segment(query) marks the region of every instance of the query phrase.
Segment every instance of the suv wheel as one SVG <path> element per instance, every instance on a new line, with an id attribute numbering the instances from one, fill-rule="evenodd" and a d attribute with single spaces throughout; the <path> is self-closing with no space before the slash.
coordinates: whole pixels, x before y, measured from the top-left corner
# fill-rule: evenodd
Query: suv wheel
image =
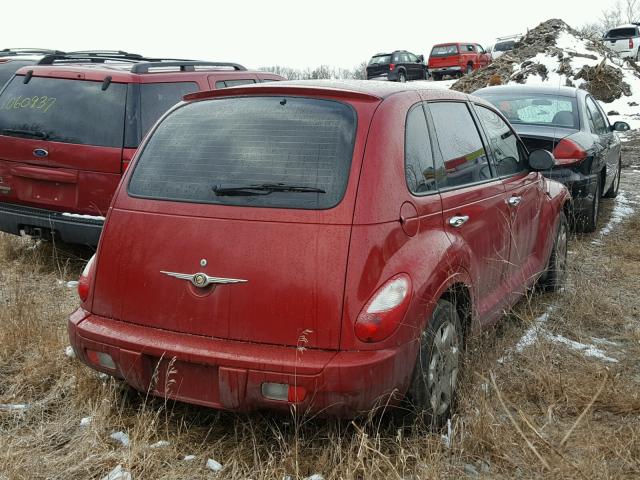
<path id="1" fill-rule="evenodd" d="M 621 160 L 619 160 L 618 165 L 618 170 L 615 178 L 609 190 L 605 193 L 604 197 L 607 198 L 614 198 L 617 196 L 619 189 L 621 178 L 621 170 L 622 166 L 621 164 Z"/>
<path id="2" fill-rule="evenodd" d="M 468 64 L 466 70 L 466 74 L 468 75 L 472 73 L 473 73 L 473 66 L 472 64 Z"/>
<path id="3" fill-rule="evenodd" d="M 442 75 L 438 73 L 434 73 L 433 72 L 432 77 L 434 81 L 438 81 L 442 80 Z"/>
<path id="4" fill-rule="evenodd" d="M 403 83 L 407 82 L 406 81 L 406 76 L 404 72 L 402 71 L 400 71 L 398 77 L 398 82 Z"/>
<path id="5" fill-rule="evenodd" d="M 592 232 L 596 229 L 600 203 L 600 198 L 602 195 L 602 184 L 601 175 L 598 175 L 596 186 L 596 191 L 595 191 L 593 200 L 591 204 L 590 211 L 586 216 L 582 216 L 579 223 L 579 231 L 583 233 L 588 233 Z"/>
<path id="6" fill-rule="evenodd" d="M 461 362 L 462 330 L 460 320 L 455 307 L 450 301 L 440 299 L 437 304 L 427 327 L 423 332 L 420 338 L 420 348 L 414 369 L 412 382 L 407 395 L 414 406 L 424 417 L 425 421 L 434 429 L 441 428 L 450 416 L 456 397 L 458 374 Z"/>
<path id="7" fill-rule="evenodd" d="M 540 285 L 544 291 L 559 291 L 564 285 L 566 279 L 567 269 L 568 235 L 568 223 L 564 212 L 561 212 L 559 220 L 558 230 L 556 235 L 546 271 L 540 280 Z"/>

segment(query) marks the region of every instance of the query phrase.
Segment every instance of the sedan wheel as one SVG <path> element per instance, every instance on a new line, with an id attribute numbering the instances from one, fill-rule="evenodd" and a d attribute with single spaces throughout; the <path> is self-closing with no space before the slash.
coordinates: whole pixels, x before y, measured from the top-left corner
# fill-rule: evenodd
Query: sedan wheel
<path id="1" fill-rule="evenodd" d="M 412 383 L 408 393 L 408 397 L 430 426 L 435 429 L 442 427 L 450 416 L 455 402 L 461 359 L 461 324 L 455 307 L 450 301 L 440 300 L 437 304 L 430 321 L 427 327 L 421 336 L 420 350 L 415 365 Z"/>
<path id="2" fill-rule="evenodd" d="M 616 177 L 613 181 L 611 186 L 604 196 L 606 198 L 614 198 L 617 196 L 619 189 L 621 178 L 621 168 L 622 170 L 621 159 L 618 163 L 618 168 L 617 172 Z"/>
<path id="3" fill-rule="evenodd" d="M 551 291 L 558 291 L 563 287 L 566 280 L 567 270 L 568 236 L 568 223 L 565 214 L 561 212 L 556 236 L 548 264 L 547 270 L 542 278 L 541 283 L 544 290 Z"/>
<path id="4" fill-rule="evenodd" d="M 584 233 L 589 233 L 595 231 L 597 225 L 597 221 L 599 212 L 600 202 L 600 198 L 602 195 L 602 185 L 601 178 L 599 175 L 596 184 L 596 190 L 594 193 L 594 197 L 592 201 L 590 211 L 580 219 L 579 230 Z"/>

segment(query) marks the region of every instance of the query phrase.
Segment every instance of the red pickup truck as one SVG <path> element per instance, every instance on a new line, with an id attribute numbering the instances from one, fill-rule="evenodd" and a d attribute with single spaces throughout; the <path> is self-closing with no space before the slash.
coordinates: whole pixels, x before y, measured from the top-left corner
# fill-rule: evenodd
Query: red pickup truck
<path id="1" fill-rule="evenodd" d="M 448 43 L 435 45 L 432 50 L 429 58 L 428 65 L 429 70 L 432 75 L 434 80 L 441 80 L 445 75 L 460 76 L 486 66 L 491 62 L 491 55 L 485 51 L 483 47 L 476 43 Z"/>

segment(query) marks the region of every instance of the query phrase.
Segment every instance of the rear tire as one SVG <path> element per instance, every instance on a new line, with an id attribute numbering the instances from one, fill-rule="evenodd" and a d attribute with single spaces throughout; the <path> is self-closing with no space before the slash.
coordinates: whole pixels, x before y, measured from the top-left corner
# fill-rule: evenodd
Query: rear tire
<path id="1" fill-rule="evenodd" d="M 621 178 L 621 168 L 622 170 L 621 160 L 619 160 L 618 165 L 618 169 L 617 173 L 609 190 L 605 193 L 604 198 L 614 198 L 617 196 L 619 189 Z"/>
<path id="2" fill-rule="evenodd" d="M 455 305 L 449 301 L 441 299 L 437 304 L 426 328 L 422 333 L 420 339 L 420 347 L 413 373 L 412 382 L 407 395 L 419 415 L 423 417 L 427 425 L 435 430 L 443 427 L 450 416 L 455 405 L 459 370 L 461 363 L 462 337 L 462 327 Z"/>
<path id="3" fill-rule="evenodd" d="M 564 285 L 566 281 L 567 269 L 568 235 L 568 222 L 564 212 L 561 212 L 557 231 L 547 267 L 547 268 L 540 281 L 540 285 L 544 291 L 551 291 L 555 292 L 560 290 Z"/>
<path id="4" fill-rule="evenodd" d="M 472 64 L 468 64 L 466 68 L 466 74 L 469 75 L 472 73 L 473 73 L 473 66 Z"/>
<path id="5" fill-rule="evenodd" d="M 401 83 L 405 83 L 407 81 L 405 73 L 401 71 L 398 76 L 398 82 Z"/>
<path id="6" fill-rule="evenodd" d="M 582 215 L 578 220 L 578 231 L 584 233 L 590 233 L 596 230 L 600 204 L 600 199 L 602 195 L 602 184 L 601 175 L 598 175 L 596 189 L 593 200 L 591 204 L 590 211 L 586 216 Z"/>
<path id="7" fill-rule="evenodd" d="M 442 80 L 442 76 L 441 74 L 433 73 L 432 76 L 433 80 L 436 81 L 440 81 Z"/>

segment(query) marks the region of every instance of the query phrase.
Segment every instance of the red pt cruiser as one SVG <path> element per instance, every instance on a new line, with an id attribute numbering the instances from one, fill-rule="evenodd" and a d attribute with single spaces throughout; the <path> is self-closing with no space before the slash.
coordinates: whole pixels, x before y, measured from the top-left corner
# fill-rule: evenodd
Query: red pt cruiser
<path id="1" fill-rule="evenodd" d="M 551 288 L 560 286 L 566 265 L 567 229 L 564 210 L 568 197 L 566 188 L 538 173 L 552 166 L 553 156 L 544 150 L 529 153 L 499 111 L 482 100 L 455 92 L 367 82 L 286 82 L 192 94 L 162 118 L 139 150 L 118 189 L 109 210 L 99 248 L 80 278 L 81 307 L 69 318 L 70 339 L 80 359 L 93 368 L 123 379 L 138 390 L 195 404 L 231 410 L 287 409 L 291 406 L 349 417 L 390 399 L 392 405 L 406 396 L 437 425 L 448 417 L 454 399 L 463 338 L 494 322 L 536 282 Z"/>

